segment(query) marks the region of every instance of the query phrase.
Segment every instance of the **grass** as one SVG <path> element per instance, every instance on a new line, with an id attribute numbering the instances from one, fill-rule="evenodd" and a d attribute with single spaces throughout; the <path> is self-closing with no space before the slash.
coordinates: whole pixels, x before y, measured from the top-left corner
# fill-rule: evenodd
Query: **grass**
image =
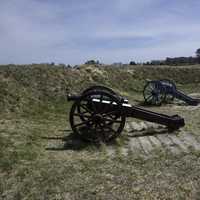
<path id="1" fill-rule="evenodd" d="M 46 105 L 53 106 L 56 104 L 62 104 L 63 101 L 66 101 L 66 93 L 68 92 L 72 93 L 79 92 L 90 85 L 97 84 L 101 84 L 106 85 L 123 94 L 124 94 L 130 98 L 137 95 L 136 100 L 139 98 L 145 84 L 145 79 L 162 79 L 166 78 L 174 80 L 180 88 L 186 89 L 186 93 L 189 89 L 184 87 L 187 85 L 190 87 L 195 86 L 198 90 L 200 81 L 200 66 L 182 67 L 157 67 L 147 66 L 145 67 L 139 66 L 120 68 L 87 66 L 81 66 L 80 69 L 71 69 L 58 66 L 44 65 L 38 65 L 16 66 L 9 65 L 7 66 L 0 66 L 0 112 L 26 113 Z M 187 78 L 184 77 L 187 73 Z"/>
<path id="2" fill-rule="evenodd" d="M 87 69 L 80 69 L 79 72 L 57 72 L 53 68 L 45 75 L 43 74 L 46 78 L 51 77 L 48 81 L 52 80 L 51 84 L 47 83 L 42 88 L 33 84 L 41 80 L 41 84 L 45 84 L 45 80 L 38 72 L 46 73 L 45 69 L 36 68 L 34 71 L 34 78 L 28 86 L 28 81 L 33 72 L 28 69 L 22 73 L 16 70 L 12 75 L 7 74 L 8 81 L 4 84 L 4 89 L 0 88 L 0 93 L 4 99 L 4 103 L 11 99 L 10 104 L 6 104 L 5 110 L 0 117 L 0 199 L 12 200 L 15 199 L 26 199 L 30 200 L 41 199 L 114 199 L 198 199 L 200 195 L 200 153 L 193 150 L 189 153 L 183 153 L 176 155 L 158 149 L 147 158 L 132 151 L 128 152 L 128 156 L 124 156 L 121 151 L 126 145 L 127 138 L 126 133 L 114 143 L 110 145 L 117 150 L 115 156 L 110 156 L 106 153 L 108 147 L 104 144 L 96 145 L 83 142 L 74 137 L 71 131 L 68 120 L 68 116 L 71 105 L 64 98 L 64 86 L 71 87 L 73 92 L 77 91 L 92 83 L 102 82 L 127 96 L 134 103 L 138 103 L 142 101 L 141 91 L 144 84 L 144 78 L 158 77 L 159 73 L 155 70 L 143 68 L 135 71 L 131 68 L 132 71 L 127 73 L 124 69 L 114 70 L 112 68 L 106 69 L 101 77 L 101 72 L 96 71 L 92 78 L 88 75 L 87 79 L 83 80 L 88 72 L 84 74 Z M 148 109 L 169 114 L 178 114 L 184 117 L 186 121 L 186 125 L 181 131 L 191 132 L 199 140 L 199 133 L 200 125 L 199 121 L 200 113 L 199 109 L 191 110 L 184 106 L 173 104 L 160 107 L 148 107 Z M 183 83 L 182 72 L 176 78 L 176 80 L 180 79 L 177 87 L 189 93 L 200 92 L 195 83 Z M 62 78 L 64 73 L 71 74 L 73 78 L 67 76 L 65 85 L 61 87 L 63 83 L 57 76 Z M 169 74 L 173 71 L 167 70 L 166 74 L 169 78 L 175 75 L 179 69 L 176 70 L 175 74 Z M 52 90 L 54 84 L 59 87 L 57 92 Z M 18 88 L 16 94 L 14 93 L 15 81 Z M 16 102 L 16 97 L 20 97 L 19 103 Z M 52 97 L 58 95 L 58 99 Z M 11 111 L 7 108 L 14 108 Z M 46 98 L 45 94 L 50 94 Z M 191 75 L 195 73 L 192 70 Z M 76 78 L 76 84 L 73 83 Z"/>
<path id="3" fill-rule="evenodd" d="M 76 140 L 72 138 L 66 115 L 61 112 L 54 112 L 50 111 L 36 116 L 22 116 L 18 118 L 11 116 L 1 117 L 0 136 L 0 191 L 2 199 L 198 199 L 200 192 L 199 188 L 200 184 L 200 179 L 199 175 L 200 167 L 200 154 L 197 152 L 187 154 L 183 153 L 177 156 L 172 154 L 160 151 L 156 151 L 149 157 L 142 157 L 129 151 L 128 156 L 124 156 L 120 153 L 120 149 L 125 144 L 123 138 L 114 144 L 118 150 L 115 157 L 110 157 L 105 153 L 106 145 L 97 146 Z M 195 125 L 197 119 L 185 128 L 197 134 L 199 129 Z M 185 114 L 181 110 L 177 110 L 185 117 L 191 118 L 192 112 Z M 200 115 L 198 110 L 192 114 Z"/>

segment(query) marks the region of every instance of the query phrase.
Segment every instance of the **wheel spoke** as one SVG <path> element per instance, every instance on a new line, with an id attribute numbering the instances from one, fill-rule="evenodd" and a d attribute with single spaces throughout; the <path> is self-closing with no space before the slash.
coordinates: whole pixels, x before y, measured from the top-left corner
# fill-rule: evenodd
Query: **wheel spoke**
<path id="1" fill-rule="evenodd" d="M 92 119 L 90 119 L 88 120 L 83 122 L 75 125 L 73 126 L 76 127 L 81 126 L 86 124 L 92 121 Z"/>
<path id="2" fill-rule="evenodd" d="M 87 105 L 82 104 L 78 105 L 86 111 L 90 113 L 91 115 L 92 113 L 93 112 L 89 110 L 86 106 Z"/>
<path id="3" fill-rule="evenodd" d="M 147 86 L 145 89 L 145 91 L 147 91 L 151 92 L 154 88 Z"/>
<path id="4" fill-rule="evenodd" d="M 152 102 L 156 103 L 156 99 L 154 95 L 152 99 L 151 98 Z"/>
<path id="5" fill-rule="evenodd" d="M 114 120 L 118 117 L 115 115 L 108 115 L 108 118 L 109 116 L 111 120 Z"/>
<path id="6" fill-rule="evenodd" d="M 103 138 L 104 141 L 106 141 L 106 135 L 104 129 L 105 123 L 103 122 L 104 125 L 98 124 L 101 126 L 99 126 L 101 130 L 101 134 Z"/>
<path id="7" fill-rule="evenodd" d="M 152 83 L 149 85 L 152 90 L 155 89 L 155 84 Z"/>
<path id="8" fill-rule="evenodd" d="M 145 90 L 144 93 L 148 95 L 148 94 L 152 94 L 152 89 L 151 91 L 149 90 Z"/>
<path id="9" fill-rule="evenodd" d="M 89 118 L 91 118 L 91 114 L 90 116 L 85 115 L 81 113 L 75 113 L 74 116 L 82 117 L 87 118 L 91 119 Z"/>
<path id="10" fill-rule="evenodd" d="M 159 102 L 159 95 L 156 95 L 156 102 Z"/>
<path id="11" fill-rule="evenodd" d="M 108 125 L 106 124 L 104 124 L 107 129 L 108 127 L 108 129 L 116 134 L 118 132 L 116 131 Z"/>
<path id="12" fill-rule="evenodd" d="M 106 121 L 114 123 L 121 123 L 121 120 L 117 120 L 105 118 L 102 119 L 105 121 Z"/>
<path id="13" fill-rule="evenodd" d="M 151 95 L 147 97 L 146 100 L 149 101 L 147 100 L 152 100 L 153 95 Z"/>
<path id="14" fill-rule="evenodd" d="M 118 111 L 119 110 L 116 110 L 112 111 L 108 113 L 104 113 L 103 117 L 109 116 L 112 115 L 116 115 Z"/>

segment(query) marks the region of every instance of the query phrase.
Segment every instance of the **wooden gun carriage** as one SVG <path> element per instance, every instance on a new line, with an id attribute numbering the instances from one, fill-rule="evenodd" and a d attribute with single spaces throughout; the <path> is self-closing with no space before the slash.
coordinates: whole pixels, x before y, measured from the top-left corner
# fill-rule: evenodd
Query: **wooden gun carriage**
<path id="1" fill-rule="evenodd" d="M 144 98 L 146 103 L 154 105 L 160 105 L 164 102 L 168 103 L 173 101 L 176 98 L 185 102 L 189 105 L 195 106 L 199 104 L 200 102 L 200 100 L 191 97 L 178 90 L 177 89 L 175 84 L 173 81 L 166 79 L 162 80 L 156 80 L 148 81 L 144 88 L 143 93 Z"/>
<path id="2" fill-rule="evenodd" d="M 106 142 L 110 141 L 114 139 L 120 135 L 125 125 L 126 118 L 129 117 L 135 118 L 159 124 L 164 125 L 170 129 L 174 130 L 184 126 L 184 119 L 177 115 L 170 116 L 154 112 L 129 104 L 128 100 L 115 92 L 111 89 L 104 86 L 92 86 L 83 91 L 80 95 L 68 95 L 68 101 L 75 101 L 72 105 L 69 118 L 72 130 L 76 134 L 85 140 L 94 142 L 100 140 Z"/>

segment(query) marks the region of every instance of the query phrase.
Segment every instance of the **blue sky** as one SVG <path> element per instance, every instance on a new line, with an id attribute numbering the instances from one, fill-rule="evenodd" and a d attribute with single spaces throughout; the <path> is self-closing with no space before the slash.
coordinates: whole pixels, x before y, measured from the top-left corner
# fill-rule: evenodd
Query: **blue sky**
<path id="1" fill-rule="evenodd" d="M 127 64 L 131 59 L 138 62 L 156 59 L 164 59 L 165 57 L 184 56 L 194 55 L 195 50 L 200 47 L 200 0 L 0 0 L 0 64 L 6 64 L 10 63 L 21 64 L 49 62 L 72 64 L 79 64 L 91 59 L 96 59 L 104 63 L 122 62 Z"/>

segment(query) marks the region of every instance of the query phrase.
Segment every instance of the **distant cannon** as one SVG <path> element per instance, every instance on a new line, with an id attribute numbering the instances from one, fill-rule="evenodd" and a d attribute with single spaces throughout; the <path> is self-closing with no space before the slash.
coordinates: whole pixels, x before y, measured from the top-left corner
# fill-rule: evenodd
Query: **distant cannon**
<path id="1" fill-rule="evenodd" d="M 156 80 L 148 81 L 144 88 L 143 93 L 144 98 L 146 103 L 154 105 L 160 105 L 164 102 L 168 103 L 171 102 L 176 98 L 185 102 L 190 105 L 195 106 L 199 104 L 200 103 L 200 99 L 196 99 L 189 96 L 178 90 L 177 89 L 175 84 L 173 81 L 166 79 L 162 79 L 164 80 Z"/>
<path id="2" fill-rule="evenodd" d="M 111 89 L 104 86 L 93 86 L 83 91 L 80 95 L 68 95 L 68 101 L 74 101 L 73 105 L 72 105 L 69 118 L 72 130 L 76 134 L 85 140 L 94 142 L 100 140 L 106 142 L 110 141 L 114 139 L 120 135 L 125 125 L 126 117 L 131 117 L 156 123 L 161 124 L 167 126 L 170 130 L 175 130 L 183 126 L 184 126 L 184 119 L 177 115 L 170 116 L 146 110 L 129 104 L 128 100 L 115 92 Z"/>

